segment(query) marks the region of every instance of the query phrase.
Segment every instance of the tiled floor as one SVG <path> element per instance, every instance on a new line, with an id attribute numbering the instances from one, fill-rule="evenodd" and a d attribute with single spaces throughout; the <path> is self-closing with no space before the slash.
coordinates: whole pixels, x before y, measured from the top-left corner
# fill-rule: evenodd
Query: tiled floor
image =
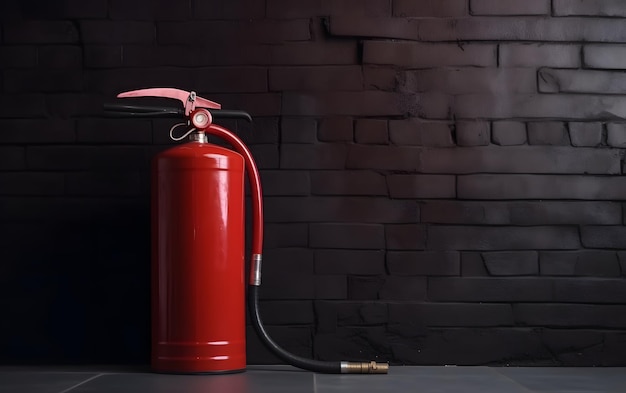
<path id="1" fill-rule="evenodd" d="M 307 372 L 284 366 L 250 366 L 245 373 L 215 376 L 191 376 L 154 374 L 142 369 L 75 367 L 0 367 L 0 393 L 128 393 L 132 392 L 155 393 L 175 392 L 180 393 L 214 392 L 243 393 L 357 392 L 362 393 L 374 392 L 465 393 L 532 393 L 536 392 L 555 393 L 578 393 L 585 392 L 626 393 L 626 368 L 518 368 L 474 367 L 391 367 L 388 375 L 326 375 Z"/>

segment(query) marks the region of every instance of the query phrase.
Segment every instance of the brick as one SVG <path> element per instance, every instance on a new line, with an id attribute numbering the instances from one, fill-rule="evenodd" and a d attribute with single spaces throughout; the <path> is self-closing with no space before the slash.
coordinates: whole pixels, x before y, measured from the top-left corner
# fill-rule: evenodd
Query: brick
<path id="1" fill-rule="evenodd" d="M 74 121 L 70 120 L 46 119 L 2 119 L 0 122 L 0 144 L 24 144 L 28 143 L 43 144 L 53 144 L 73 142 L 76 140 Z"/>
<path id="2" fill-rule="evenodd" d="M 561 122 L 530 122 L 528 125 L 528 141 L 530 145 L 570 145 L 569 136 L 565 124 Z"/>
<path id="3" fill-rule="evenodd" d="M 25 155 L 25 150 L 23 147 L 11 146 L 0 146 L 0 169 L 5 170 L 15 170 L 24 169 L 26 160 Z"/>
<path id="4" fill-rule="evenodd" d="M 421 250 L 425 249 L 426 235 L 425 227 L 421 225 L 409 224 L 404 224 L 400 225 L 385 225 L 385 244 L 387 250 Z"/>
<path id="5" fill-rule="evenodd" d="M 342 17 L 330 17 L 329 29 L 330 35 L 334 36 L 363 37 L 405 39 L 409 40 L 417 38 L 417 21 L 414 19 L 395 17 L 363 17 L 346 16 Z"/>
<path id="6" fill-rule="evenodd" d="M 368 197 L 295 197 L 291 198 L 279 197 L 273 197 L 264 199 L 266 220 L 271 223 L 282 222 L 320 222 L 371 223 L 375 224 L 394 223 L 417 223 L 419 216 L 419 207 L 414 201 L 398 200 L 391 200 L 386 198 Z"/>
<path id="7" fill-rule="evenodd" d="M 453 149 L 432 149 L 421 151 L 421 171 L 425 173 L 457 173 L 455 174 L 488 172 L 497 173 L 540 173 L 555 174 L 559 173 L 578 174 L 620 174 L 618 151 L 614 150 L 600 150 L 589 148 L 549 147 L 525 147 L 472 147 Z"/>
<path id="8" fill-rule="evenodd" d="M 45 2 L 33 1 L 25 1 L 21 2 L 22 11 L 24 15 L 28 14 L 30 18 L 39 19 L 76 19 L 103 18 L 107 18 L 107 4 L 106 0 L 93 0 L 89 1 L 71 0 L 63 0 L 62 4 L 54 4 Z"/>
<path id="9" fill-rule="evenodd" d="M 357 46 L 355 42 L 330 42 L 318 43 L 313 42 L 309 43 L 290 43 L 271 46 L 270 55 L 272 64 L 279 65 L 335 65 L 358 64 Z"/>
<path id="10" fill-rule="evenodd" d="M 253 157 L 258 168 L 262 170 L 265 169 L 279 169 L 279 151 L 278 146 L 274 145 L 262 144 L 264 145 L 257 145 L 249 146 Z"/>
<path id="11" fill-rule="evenodd" d="M 263 318 L 263 323 L 270 325 L 312 325 L 315 321 L 315 315 L 313 309 L 313 302 L 309 301 L 262 301 L 260 304 L 260 312 Z"/>
<path id="12" fill-rule="evenodd" d="M 518 225 L 539 225 L 548 224 L 552 225 L 613 224 L 621 224 L 619 204 L 611 202 L 577 202 L 549 201 L 525 202 L 439 201 L 426 201 L 421 204 L 421 221 L 429 223 L 452 224 Z"/>
<path id="13" fill-rule="evenodd" d="M 594 120 L 613 119 L 617 117 L 626 117 L 626 99 L 615 96 L 585 95 L 556 95 L 552 94 L 524 95 L 511 95 L 504 100 L 500 97 L 470 94 L 456 96 L 454 104 L 455 114 L 458 119 L 475 118 L 507 119 L 512 118 L 554 118 L 589 121 Z"/>
<path id="14" fill-rule="evenodd" d="M 327 224 L 315 223 L 310 225 L 309 237 L 309 246 L 316 248 L 336 248 L 359 249 L 380 249 L 384 248 L 384 227 L 380 225 L 364 224 Z"/>
<path id="15" fill-rule="evenodd" d="M 334 116 L 332 117 L 323 119 L 320 123 L 317 135 L 319 140 L 324 141 L 352 141 L 354 138 L 354 123 L 352 117 L 338 116 Z"/>
<path id="16" fill-rule="evenodd" d="M 432 250 L 520 250 L 545 249 L 576 249 L 580 247 L 580 241 L 577 228 L 573 227 L 555 227 L 547 226 L 525 227 L 509 227 L 433 226 L 428 228 L 427 243 L 427 249 Z"/>
<path id="17" fill-rule="evenodd" d="M 615 248 L 617 249 L 622 248 L 626 248 L 626 227 L 620 226 L 583 226 L 581 229 L 582 244 L 587 248 L 603 248 L 608 249 Z"/>
<path id="18" fill-rule="evenodd" d="M 457 194 L 459 198 L 468 199 L 571 199 L 594 200 L 618 200 L 626 197 L 626 183 L 620 177 L 566 176 L 534 175 L 472 175 L 459 177 L 457 184 Z"/>
<path id="19" fill-rule="evenodd" d="M 247 144 L 267 144 L 278 145 L 280 132 L 279 127 L 279 117 L 272 116 L 270 117 L 257 117 L 253 118 L 253 122 L 249 123 L 244 120 L 240 120 L 236 121 L 236 127 L 234 127 L 238 136 Z"/>
<path id="20" fill-rule="evenodd" d="M 152 126 L 150 120 L 128 119 L 121 121 L 118 119 L 80 119 L 77 122 L 77 141 L 81 143 L 108 144 L 150 144 L 152 141 Z"/>
<path id="21" fill-rule="evenodd" d="M 389 67 L 369 66 L 363 66 L 364 87 L 368 89 L 388 91 L 392 91 L 395 89 L 399 72 L 393 68 Z"/>
<path id="22" fill-rule="evenodd" d="M 565 327 L 570 328 L 590 326 L 608 328 L 621 328 L 626 327 L 626 307 L 619 305 L 592 305 L 550 304 L 515 304 L 513 308 L 516 323 L 531 326 L 554 327 Z"/>
<path id="23" fill-rule="evenodd" d="M 421 149 L 410 147 L 388 146 L 352 145 L 348 149 L 346 167 L 350 169 L 396 170 L 411 171 L 415 171 L 419 169 Z"/>
<path id="24" fill-rule="evenodd" d="M 406 103 L 402 94 L 389 92 L 373 91 L 364 91 L 362 92 L 341 92 L 309 94 L 301 93 L 283 93 L 282 97 L 282 114 L 290 116 L 330 116 L 334 115 L 349 116 L 353 115 L 357 116 L 361 115 L 372 116 L 389 116 L 400 115 L 405 112 L 404 104 Z"/>
<path id="25" fill-rule="evenodd" d="M 373 302 L 360 302 L 342 301 L 338 302 L 322 301 L 315 301 L 315 311 L 318 318 L 318 331 L 325 332 L 335 332 L 338 326 L 365 326 L 370 325 L 383 324 L 387 322 L 387 305 L 383 303 Z"/>
<path id="26" fill-rule="evenodd" d="M 243 44 L 235 46 L 222 43 L 217 43 L 207 47 L 200 47 L 195 50 L 189 50 L 187 46 L 175 45 L 162 45 L 158 46 L 148 45 L 124 45 L 123 65 L 130 67 L 139 67 L 170 66 L 196 67 L 205 66 L 212 67 L 216 66 L 251 65 L 266 65 L 271 63 L 269 47 L 256 44 Z M 210 75 L 210 70 L 202 70 L 204 74 Z M 264 74 L 263 80 L 267 79 Z"/>
<path id="27" fill-rule="evenodd" d="M 288 247 L 308 247 L 308 224 L 286 224 L 266 223 L 264 227 L 264 245 L 265 249 Z"/>
<path id="28" fill-rule="evenodd" d="M 310 195 L 310 181 L 308 172 L 300 171 L 268 170 L 266 170 L 261 173 L 261 180 L 263 187 L 263 192 L 265 196 L 296 195 Z"/>
<path id="29" fill-rule="evenodd" d="M 345 275 L 323 275 L 315 277 L 315 299 L 328 299 L 343 300 L 348 299 L 348 283 Z"/>
<path id="30" fill-rule="evenodd" d="M 620 268 L 622 276 L 626 276 L 626 253 L 619 251 L 617 253 L 620 265 Z"/>
<path id="31" fill-rule="evenodd" d="M 44 96 L 40 94 L 19 94 L 0 94 L 0 118 L 7 119 L 7 118 L 40 117 L 45 117 L 47 114 Z M 23 105 L 26 101 L 29 105 Z"/>
<path id="32" fill-rule="evenodd" d="M 239 19 L 259 19 L 265 17 L 265 3 L 251 0 L 234 0 L 227 3 L 215 2 L 199 2 L 193 3 L 193 13 L 195 18 L 202 19 Z"/>
<path id="33" fill-rule="evenodd" d="M 389 324 L 396 324 L 435 327 L 464 327 L 513 326 L 513 315 L 511 306 L 502 304 L 470 304 L 452 303 L 446 304 L 418 303 L 392 303 L 388 305 L 389 311 Z"/>
<path id="34" fill-rule="evenodd" d="M 479 44 L 469 44 L 461 48 L 455 44 L 439 44 L 408 42 L 398 42 L 369 40 L 364 42 L 363 53 L 363 64 L 393 65 L 401 67 L 421 68 L 449 66 L 474 66 L 487 67 L 496 65 L 496 49 L 495 45 Z"/>
<path id="35" fill-rule="evenodd" d="M 122 52 L 122 45 L 85 45 L 84 54 L 84 62 L 86 68 L 108 68 L 121 67 L 123 59 Z"/>
<path id="36" fill-rule="evenodd" d="M 28 45 L 14 45 L 10 46 L 5 46 L 0 49 L 0 68 L 20 68 L 33 67 L 37 65 L 38 57 L 36 47 Z"/>
<path id="37" fill-rule="evenodd" d="M 214 41 L 223 42 L 224 37 L 228 38 L 228 42 L 237 45 L 241 43 L 255 43 L 274 44 L 286 42 L 307 41 L 311 38 L 308 19 L 296 19 L 283 21 L 269 20 L 244 20 L 194 21 L 158 22 L 157 27 L 157 41 L 161 44 L 172 44 L 176 45 L 187 44 L 190 36 L 199 36 L 208 37 L 210 42 Z"/>
<path id="38" fill-rule="evenodd" d="M 7 22 L 3 24 L 3 40 L 5 44 L 35 44 L 39 43 L 46 44 L 51 44 L 74 43 L 78 42 L 79 36 L 76 28 L 70 21 L 31 21 Z"/>
<path id="39" fill-rule="evenodd" d="M 213 100 L 222 104 L 222 108 L 245 110 L 254 118 L 259 117 L 279 117 L 281 109 L 281 95 L 273 93 L 238 93 L 236 94 L 216 94 L 209 97 Z M 198 90 L 198 94 L 205 97 L 210 95 Z"/>
<path id="40" fill-rule="evenodd" d="M 470 13 L 473 15 L 550 15 L 551 11 L 551 5 L 550 0 L 531 0 L 521 3 L 514 0 L 470 0 Z"/>
<path id="41" fill-rule="evenodd" d="M 527 276 L 538 275 L 539 273 L 538 253 L 534 251 L 510 252 L 507 251 L 503 252 L 495 252 L 483 253 L 482 256 L 489 275 L 494 276 Z"/>
<path id="42" fill-rule="evenodd" d="M 390 14 L 390 5 L 388 1 L 384 0 L 307 0 L 301 1 L 296 4 L 287 0 L 267 0 L 267 15 L 269 18 L 288 19 L 304 17 L 328 15 L 335 16 L 349 15 L 362 16 L 377 16 Z"/>
<path id="43" fill-rule="evenodd" d="M 541 335 L 542 337 L 542 341 L 551 352 L 560 355 L 559 360 L 563 361 L 563 355 L 573 352 L 574 353 L 582 353 L 585 349 L 602 344 L 603 337 L 601 332 L 588 330 L 560 329 L 542 329 Z"/>
<path id="44" fill-rule="evenodd" d="M 572 68 L 577 68 L 581 66 L 581 46 L 572 44 L 526 43 L 506 43 L 499 46 L 499 65 L 505 67 L 549 67 Z"/>
<path id="45" fill-rule="evenodd" d="M 385 274 L 385 255 L 384 251 L 362 250 L 315 250 L 315 273 L 323 275 L 328 274 L 340 275 L 342 274 L 371 275 Z"/>
<path id="46" fill-rule="evenodd" d="M 321 359 L 335 359 L 344 358 L 357 359 L 360 361 L 365 361 L 365 359 L 374 359 L 382 353 L 386 355 L 388 346 L 384 326 L 358 326 L 354 327 L 343 327 L 337 328 L 337 331 L 329 334 L 315 334 L 315 352 L 319 355 Z"/>
<path id="47" fill-rule="evenodd" d="M 269 90 L 274 91 L 299 90 L 324 91 L 330 90 L 337 91 L 350 91 L 363 89 L 363 78 L 361 68 L 357 66 L 327 66 L 319 67 L 274 67 L 269 70 Z"/>
<path id="48" fill-rule="evenodd" d="M 380 276 L 348 276 L 348 299 L 353 300 L 377 300 L 379 291 L 384 286 L 384 278 Z"/>
<path id="49" fill-rule="evenodd" d="M 522 360 L 516 360 L 529 357 L 538 361 L 544 361 L 552 357 L 541 343 L 538 332 L 530 329 L 510 328 L 489 328 L 462 329 L 454 328 L 440 328 L 428 330 L 428 334 L 416 344 L 416 340 L 411 338 L 392 344 L 393 352 L 393 357 L 404 363 L 425 365 L 430 364 L 452 364 L 462 366 L 485 364 L 509 366 L 519 363 L 524 364 Z"/>
<path id="50" fill-rule="evenodd" d="M 607 125 L 607 142 L 610 146 L 622 148 L 626 147 L 626 123 L 611 123 Z"/>
<path id="51" fill-rule="evenodd" d="M 65 180 L 62 174 L 53 173 L 25 172 L 8 172 L 6 173 L 0 173 L 0 194 L 5 195 L 12 195 L 16 196 L 23 195 L 60 195 L 64 193 Z"/>
<path id="52" fill-rule="evenodd" d="M 448 122 L 432 121 L 425 121 L 413 119 L 406 120 L 389 120 L 389 129 L 390 139 L 393 144 L 400 145 L 412 145 L 438 147 L 451 147 L 455 145 L 452 136 L 452 130 L 453 126 Z"/>
<path id="53" fill-rule="evenodd" d="M 341 169 L 345 167 L 346 157 L 346 147 L 338 144 L 321 144 L 317 145 L 295 144 L 290 145 L 285 144 L 281 146 L 281 152 L 280 167 L 284 169 Z"/>
<path id="54" fill-rule="evenodd" d="M 501 302 L 550 301 L 553 299 L 552 290 L 552 284 L 550 280 L 538 278 L 466 278 L 429 278 L 429 283 L 428 296 L 430 300 L 435 301 L 489 302 Z"/>
<path id="55" fill-rule="evenodd" d="M 387 144 L 389 139 L 388 124 L 388 120 L 368 119 L 357 119 L 355 123 L 354 138 L 357 143 L 366 144 Z"/>
<path id="56" fill-rule="evenodd" d="M 385 279 L 385 281 L 379 292 L 379 298 L 383 300 L 419 301 L 426 299 L 427 285 L 427 280 L 423 277 L 399 276 L 390 276 Z"/>
<path id="57" fill-rule="evenodd" d="M 405 71 L 404 80 L 399 84 L 401 88 L 410 91 L 428 92 L 433 91 L 454 94 L 493 93 L 491 94 L 532 93 L 536 92 L 537 78 L 535 69 L 527 68 L 502 68 L 451 67 L 447 68 L 436 68 L 414 71 Z"/>
<path id="58" fill-rule="evenodd" d="M 114 20 L 180 20 L 190 19 L 191 14 L 191 3 L 183 0 L 174 1 L 164 0 L 152 1 L 146 0 L 136 1 L 129 3 L 122 0 L 113 0 L 110 5 L 110 17 Z M 204 16 L 197 11 L 194 16 L 199 17 Z"/>
<path id="59" fill-rule="evenodd" d="M 456 179 L 454 176 L 442 175 L 389 175 L 387 179 L 390 196 L 393 198 L 425 199 L 438 198 L 455 198 L 456 194 Z"/>
<path id="60" fill-rule="evenodd" d="M 495 144 L 503 146 L 522 145 L 527 142 L 527 135 L 526 124 L 522 122 L 508 121 L 499 121 L 493 123 L 492 137 L 494 145 Z"/>
<path id="61" fill-rule="evenodd" d="M 595 147 L 600 145 L 602 141 L 602 136 L 603 128 L 602 123 L 596 122 L 569 122 L 569 133 L 572 145 L 574 146 L 591 147 Z"/>
<path id="62" fill-rule="evenodd" d="M 283 277 L 267 274 L 263 275 L 263 286 L 260 295 L 260 300 L 306 300 L 315 298 L 315 282 L 312 276 L 295 273 L 292 273 L 289 280 L 285 280 Z"/>
<path id="63" fill-rule="evenodd" d="M 417 2 L 409 0 L 395 0 L 393 3 L 393 15 L 403 17 L 448 17 L 463 16 L 467 15 L 467 2 L 463 0 L 450 0 L 434 1 L 430 0 Z"/>
<path id="64" fill-rule="evenodd" d="M 6 70 L 4 73 L 3 83 L 5 92 L 64 92 L 81 91 L 84 87 L 84 77 L 82 71 L 78 70 L 31 69 L 19 70 Z"/>
<path id="65" fill-rule="evenodd" d="M 621 1 L 617 0 L 592 1 L 588 0 L 583 0 L 575 2 L 564 0 L 553 0 L 554 15 L 559 16 L 585 15 L 594 16 L 626 16 L 626 12 Z"/>
<path id="66" fill-rule="evenodd" d="M 490 144 L 491 137 L 490 132 L 490 123 L 482 121 L 463 121 L 456 123 L 456 138 L 458 146 L 486 146 Z"/>
<path id="67" fill-rule="evenodd" d="M 621 70 L 626 69 L 626 45 L 595 45 L 591 44 L 583 47 L 583 65 L 588 68 L 607 69 L 619 69 Z"/>
<path id="68" fill-rule="evenodd" d="M 485 277 L 490 276 L 486 268 L 481 252 L 461 252 L 461 275 L 465 277 Z"/>
<path id="69" fill-rule="evenodd" d="M 305 248 L 282 248 L 278 249 L 266 250 L 263 260 L 263 277 L 267 276 L 271 276 L 278 280 L 285 274 L 290 274 L 305 276 L 312 276 L 314 273 L 314 258 L 313 251 Z"/>
<path id="70" fill-rule="evenodd" d="M 140 181 L 139 173 L 135 172 L 128 172 L 110 171 L 104 172 L 100 171 L 98 172 L 76 172 L 66 174 L 66 194 L 70 196 L 136 196 L 141 194 Z"/>
<path id="71" fill-rule="evenodd" d="M 91 93 L 82 93 L 78 92 L 70 93 L 56 93 L 49 93 L 45 95 L 45 100 L 48 112 L 51 117 L 66 118 L 90 115 L 93 116 L 101 116 L 103 111 L 103 106 L 104 100 L 103 96 Z"/>
<path id="72" fill-rule="evenodd" d="M 27 149 L 27 164 L 28 168 L 38 170 L 64 170 L 121 169 L 131 170 L 134 169 L 146 169 L 148 166 L 148 160 L 146 156 L 146 151 L 140 147 L 122 147 L 118 146 L 112 147 L 108 146 L 104 147 L 84 146 L 29 146 Z"/>
<path id="73" fill-rule="evenodd" d="M 81 21 L 80 28 L 82 41 L 87 44 L 142 43 L 153 43 L 155 39 L 155 26 L 153 22 L 133 21 L 117 21 L 95 20 Z"/>
<path id="74" fill-rule="evenodd" d="M 313 195 L 352 195 L 375 196 L 385 196 L 388 194 L 385 176 L 374 171 L 362 170 L 364 171 L 313 171 L 311 174 L 311 191 Z"/>
<path id="75" fill-rule="evenodd" d="M 38 63 L 40 66 L 52 68 L 80 68 L 83 64 L 82 48 L 78 46 L 58 45 L 49 45 L 37 48 L 37 55 Z M 73 71 L 77 72 L 78 70 Z"/>
<path id="76" fill-rule="evenodd" d="M 391 275 L 404 276 L 459 276 L 461 273 L 461 263 L 459 253 L 455 252 L 451 252 L 393 251 L 389 251 L 387 255 L 387 267 Z"/>
<path id="77" fill-rule="evenodd" d="M 540 253 L 540 269 L 542 275 L 561 276 L 581 276 L 604 277 L 617 277 L 621 276 L 620 266 L 617 253 L 612 251 L 579 250 L 579 251 L 566 252 L 548 251 Z"/>
<path id="78" fill-rule="evenodd" d="M 621 23 L 620 19 L 592 18 L 546 18 L 528 17 L 524 18 L 496 17 L 483 17 L 444 19 L 425 19 L 419 23 L 419 39 L 423 41 L 478 41 L 504 40 L 511 41 L 592 42 L 606 42 L 617 43 L 626 41 L 626 33 L 620 30 Z M 584 25 L 584 29 L 579 28 Z"/>
<path id="79" fill-rule="evenodd" d="M 547 93 L 581 93 L 614 94 L 621 94 L 626 87 L 626 77 L 623 73 L 617 72 L 586 70 L 559 70 L 544 68 L 539 71 L 538 77 L 539 85 L 539 91 Z"/>

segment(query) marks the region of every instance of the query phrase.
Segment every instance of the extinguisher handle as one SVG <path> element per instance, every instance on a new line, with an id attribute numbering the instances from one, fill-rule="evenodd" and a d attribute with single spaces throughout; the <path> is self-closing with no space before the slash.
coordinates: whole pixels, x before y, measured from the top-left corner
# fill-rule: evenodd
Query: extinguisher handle
<path id="1" fill-rule="evenodd" d="M 181 101 L 185 109 L 185 116 L 188 116 L 196 107 L 200 107 L 212 109 L 221 109 L 221 104 L 198 96 L 194 91 L 189 92 L 184 90 L 173 88 L 149 88 L 145 89 L 142 89 L 123 92 L 117 95 L 118 98 L 145 97 L 159 97 L 175 99 Z"/>
<path id="2" fill-rule="evenodd" d="M 184 118 L 184 111 L 180 108 L 149 106 L 126 105 L 105 103 L 104 106 L 104 114 L 110 117 L 138 117 L 153 118 L 157 117 L 174 118 Z"/>
<path id="3" fill-rule="evenodd" d="M 104 110 L 106 115 L 114 117 L 148 117 L 184 118 L 184 110 L 180 108 L 153 106 L 128 105 L 105 103 L 104 106 Z M 214 119 L 242 119 L 252 123 L 252 118 L 250 114 L 244 111 L 236 110 L 224 110 L 205 108 L 203 108 L 208 110 Z"/>

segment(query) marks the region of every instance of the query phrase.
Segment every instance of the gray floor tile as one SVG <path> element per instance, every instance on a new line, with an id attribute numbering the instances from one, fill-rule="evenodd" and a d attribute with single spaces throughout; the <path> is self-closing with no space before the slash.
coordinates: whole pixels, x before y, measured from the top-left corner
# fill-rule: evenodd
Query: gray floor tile
<path id="1" fill-rule="evenodd" d="M 626 369 L 622 368 L 555 368 L 493 368 L 493 370 L 510 378 L 520 384 L 536 392 L 563 393 L 583 392 L 587 393 L 606 392 L 618 392 L 622 393 L 626 392 Z"/>
<path id="2" fill-rule="evenodd" d="M 99 374 L 93 372 L 89 373 L 36 371 L 9 371 L 2 370 L 0 373 L 0 393 L 58 393 L 63 392 L 79 384 L 97 376 Z"/>
<path id="3" fill-rule="evenodd" d="M 134 393 L 138 392 L 153 393 L 200 393 L 217 392 L 240 393 L 313 393 L 313 374 L 304 372 L 277 371 L 263 370 L 251 370 L 244 373 L 225 375 L 213 375 L 209 376 L 197 375 L 172 375 L 141 373 L 106 374 L 86 384 L 82 385 L 71 391 L 71 393 Z"/>
<path id="4" fill-rule="evenodd" d="M 496 373 L 485 367 L 395 367 L 390 369 L 390 374 L 384 375 L 316 375 L 316 392 L 360 392 L 364 393 L 375 392 L 409 392 L 434 393 L 528 393 L 528 390 L 510 379 Z"/>

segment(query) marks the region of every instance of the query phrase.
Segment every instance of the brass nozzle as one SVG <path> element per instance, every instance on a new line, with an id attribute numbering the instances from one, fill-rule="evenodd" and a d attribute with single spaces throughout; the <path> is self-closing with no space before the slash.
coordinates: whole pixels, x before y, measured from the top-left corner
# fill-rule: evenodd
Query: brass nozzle
<path id="1" fill-rule="evenodd" d="M 368 362 L 341 362 L 341 373 L 362 374 L 387 374 L 389 367 L 388 363 L 384 363 L 373 361 Z"/>

